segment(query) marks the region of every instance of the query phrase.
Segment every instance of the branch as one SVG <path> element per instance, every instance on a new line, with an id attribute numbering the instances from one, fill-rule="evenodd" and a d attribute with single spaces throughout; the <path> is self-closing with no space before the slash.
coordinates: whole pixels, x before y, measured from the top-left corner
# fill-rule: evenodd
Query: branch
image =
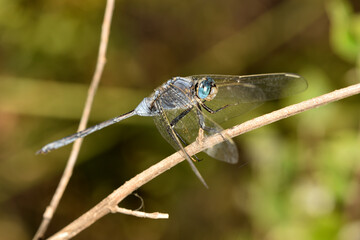
<path id="1" fill-rule="evenodd" d="M 126 197 L 140 187 L 184 160 L 182 156 L 178 151 L 163 160 L 147 169 L 126 182 L 98 204 L 50 238 L 51 239 L 70 239 L 99 219 L 105 215 L 117 209 L 119 203 Z M 325 105 L 332 102 L 352 96 L 360 93 L 360 84 L 356 84 L 306 101 L 286 107 L 281 109 L 261 116 L 245 122 L 224 131 L 220 134 L 216 134 L 201 141 L 201 145 L 199 142 L 195 142 L 184 149 L 190 154 L 188 155 L 193 155 L 205 149 L 224 141 L 223 135 L 232 138 L 271 123 L 317 107 Z"/>
<path id="2" fill-rule="evenodd" d="M 147 213 L 135 210 L 131 210 L 123 208 L 121 208 L 117 206 L 110 208 L 111 213 L 120 213 L 128 215 L 132 215 L 138 217 L 144 218 L 159 219 L 168 219 L 169 217 L 169 215 L 168 214 L 156 212 L 152 213 Z"/>
<path id="3" fill-rule="evenodd" d="M 101 39 L 96 67 L 89 90 L 79 126 L 78 131 L 84 130 L 86 128 L 95 94 L 97 90 L 106 61 L 106 51 L 109 37 L 112 15 L 114 7 L 114 0 L 108 0 L 106 6 L 102 28 L 101 35 Z M 33 239 L 34 240 L 43 239 L 46 231 L 50 223 L 66 188 L 70 179 L 72 175 L 73 169 L 77 159 L 82 143 L 83 139 L 81 138 L 75 141 L 64 171 L 58 186 L 48 207 L 43 215 L 42 221 Z"/>

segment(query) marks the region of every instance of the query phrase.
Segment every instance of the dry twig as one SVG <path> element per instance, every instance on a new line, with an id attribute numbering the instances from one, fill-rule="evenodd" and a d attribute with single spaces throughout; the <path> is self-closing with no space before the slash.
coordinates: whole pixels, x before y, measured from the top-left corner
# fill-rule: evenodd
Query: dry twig
<path id="1" fill-rule="evenodd" d="M 184 160 L 182 156 L 178 151 L 172 155 L 154 165 L 132 178 L 87 212 L 50 238 L 51 239 L 70 239 L 99 219 L 110 212 L 120 212 L 125 213 L 122 211 L 118 211 L 118 204 L 127 196 L 143 185 Z M 225 130 L 220 134 L 216 134 L 203 140 L 200 145 L 197 141 L 188 146 L 185 150 L 191 155 L 195 154 L 205 149 L 224 141 L 223 135 L 231 138 L 271 123 L 317 107 L 322 106 L 335 101 L 355 95 L 360 93 L 360 84 L 356 84 L 306 101 L 286 107 L 276 111 L 266 114 Z M 142 212 L 141 217 L 147 214 L 143 213 Z"/>
<path id="2" fill-rule="evenodd" d="M 117 206 L 110 208 L 111 213 L 120 213 L 128 215 L 130 215 L 143 218 L 160 219 L 168 219 L 169 217 L 169 215 L 165 213 L 153 212 L 155 213 L 147 213 L 135 210 L 131 210 L 123 208 L 121 208 Z"/>
<path id="3" fill-rule="evenodd" d="M 111 21 L 114 7 L 115 0 L 107 0 L 103 23 L 102 26 L 101 39 L 96 67 L 91 84 L 88 91 L 88 94 L 83 112 L 79 126 L 78 131 L 84 130 L 86 128 L 95 94 L 97 90 L 106 61 L 106 51 L 109 37 Z M 33 239 L 34 240 L 41 239 L 44 237 L 45 233 L 61 199 L 69 181 L 72 175 L 73 169 L 79 153 L 83 139 L 79 138 L 81 139 L 76 140 L 74 144 L 61 179 L 57 188 L 49 205 L 46 209 L 41 223 Z"/>

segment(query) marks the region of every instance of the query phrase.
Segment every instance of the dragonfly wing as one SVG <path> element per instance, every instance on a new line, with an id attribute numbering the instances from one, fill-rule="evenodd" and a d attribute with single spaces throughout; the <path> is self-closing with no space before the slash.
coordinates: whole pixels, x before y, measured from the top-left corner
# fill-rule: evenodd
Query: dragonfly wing
<path id="1" fill-rule="evenodd" d="M 161 104 L 161 98 L 154 103 L 159 111 L 159 114 L 154 116 L 154 120 L 155 124 L 163 137 L 178 151 L 181 150 L 185 159 L 187 160 L 190 165 L 191 168 L 195 174 L 203 184 L 206 188 L 208 188 L 207 184 L 194 164 L 191 158 L 186 151 L 185 151 L 182 143 L 174 129 L 171 126 L 171 122 L 169 119 L 169 117 L 162 107 Z"/>
<path id="2" fill-rule="evenodd" d="M 160 109 L 162 114 L 154 115 L 154 122 L 161 134 L 176 150 L 180 150 L 182 146 L 185 146 L 191 143 L 196 139 L 199 127 L 199 121 L 193 111 L 194 106 L 187 91 L 191 90 L 187 88 L 183 89 L 180 85 L 173 85 L 169 83 L 167 87 L 162 89 L 160 94 L 155 101 Z"/>
<path id="3" fill-rule="evenodd" d="M 165 111 L 168 121 L 171 122 L 179 116 L 186 111 L 186 115 L 184 115 L 181 119 L 177 120 L 173 127 L 175 133 L 180 142 L 185 146 L 195 141 L 198 136 L 199 136 L 200 122 L 199 114 L 201 114 L 205 126 L 204 131 L 204 138 L 208 137 L 217 133 L 220 133 L 223 129 L 217 124 L 208 117 L 202 114 L 199 109 L 195 105 L 190 111 L 184 110 L 167 110 Z M 224 161 L 233 164 L 238 162 L 238 153 L 237 148 L 235 144 L 232 139 L 223 136 L 224 140 L 225 141 L 203 151 L 210 156 L 218 160 Z M 173 138 L 164 129 L 162 121 L 159 116 L 155 116 L 154 119 L 156 125 L 164 138 L 177 150 L 180 150 Z"/>
<path id="4" fill-rule="evenodd" d="M 218 122 L 223 122 L 233 117 L 238 116 L 259 106 L 264 102 L 283 98 L 304 91 L 307 87 L 307 81 L 299 75 L 287 73 L 275 73 L 271 74 L 263 74 L 239 76 L 223 75 L 197 75 L 188 77 L 196 81 L 204 78 L 205 77 L 211 77 L 215 82 L 218 89 L 218 93 L 213 100 L 204 103 L 213 110 L 215 110 L 228 106 L 216 114 L 211 114 L 212 118 Z"/>
<path id="5" fill-rule="evenodd" d="M 214 158 L 218 160 L 233 164 L 237 163 L 239 158 L 237 147 L 232 139 L 222 135 L 224 141 L 220 143 L 215 145 L 212 147 L 205 150 L 204 151 L 205 153 Z M 204 133 L 205 137 L 208 137 L 217 133 L 219 133 L 220 134 L 223 129 L 216 123 L 208 117 L 205 115 L 203 115 L 205 119 L 205 123 L 206 129 L 205 127 Z"/>
<path id="6" fill-rule="evenodd" d="M 170 128 L 172 122 L 181 114 L 187 110 L 183 109 L 179 109 L 177 110 L 164 110 L 164 116 L 159 115 L 155 115 L 153 118 L 156 126 L 161 134 L 177 151 L 181 149 L 177 141 L 178 139 L 182 146 L 185 146 L 191 143 L 196 139 L 199 127 L 198 122 L 192 113 L 192 109 L 186 116 L 181 119 L 175 124 L 173 128 L 173 133 Z"/>
<path id="7" fill-rule="evenodd" d="M 155 105 L 159 113 L 153 117 L 156 126 L 161 134 L 177 151 L 181 149 L 181 147 L 186 145 L 190 143 L 185 143 L 183 139 L 179 139 L 179 135 L 178 130 L 185 134 L 193 134 L 188 129 L 188 125 L 196 123 L 196 119 L 190 119 L 191 115 L 188 116 L 187 121 L 179 121 L 179 127 L 176 128 L 172 127 L 174 121 L 178 122 L 176 119 L 185 111 L 190 111 L 192 108 L 191 101 L 182 91 L 175 87 L 174 88 L 170 84 L 167 88 L 163 88 L 160 94 L 155 101 L 154 105 Z"/>

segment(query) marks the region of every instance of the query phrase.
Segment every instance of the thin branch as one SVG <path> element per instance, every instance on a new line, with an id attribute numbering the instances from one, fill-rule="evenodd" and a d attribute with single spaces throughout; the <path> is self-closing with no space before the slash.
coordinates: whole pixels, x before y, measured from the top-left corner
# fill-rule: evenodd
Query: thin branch
<path id="1" fill-rule="evenodd" d="M 79 126 L 78 131 L 84 130 L 86 128 L 95 94 L 97 90 L 106 61 L 106 51 L 108 43 L 111 22 L 115 1 L 116 0 L 107 0 L 106 7 L 102 26 L 101 37 L 97 62 L 95 71 L 92 80 L 91 84 L 88 91 L 88 95 L 86 101 L 81 119 Z M 42 239 L 43 238 L 56 210 L 65 190 L 72 175 L 73 169 L 79 153 L 82 143 L 83 139 L 79 138 L 74 144 L 61 179 L 57 188 L 50 203 L 45 212 L 41 223 L 33 239 L 34 240 Z"/>
<path id="2" fill-rule="evenodd" d="M 153 212 L 155 213 L 148 213 L 135 210 L 131 210 L 123 208 L 121 208 L 117 206 L 114 207 L 110 209 L 111 213 L 120 213 L 128 215 L 130 215 L 142 218 L 161 219 L 167 219 L 169 218 L 169 214 L 165 213 Z"/>
<path id="3" fill-rule="evenodd" d="M 70 239 L 99 219 L 112 211 L 110 210 L 116 208 L 123 199 L 140 187 L 184 160 L 183 155 L 177 152 L 147 169 L 126 182 L 107 197 L 87 212 L 74 221 L 50 238 L 51 239 Z M 223 131 L 221 134 L 216 134 L 201 141 L 201 145 L 199 142 L 195 142 L 188 146 L 185 150 L 191 155 L 195 154 L 205 149 L 224 141 L 223 135 L 231 138 L 271 123 L 317 107 L 322 106 L 335 101 L 355 95 L 360 93 L 360 84 L 356 84 L 306 101 L 286 107 L 276 111 L 258 117 Z"/>

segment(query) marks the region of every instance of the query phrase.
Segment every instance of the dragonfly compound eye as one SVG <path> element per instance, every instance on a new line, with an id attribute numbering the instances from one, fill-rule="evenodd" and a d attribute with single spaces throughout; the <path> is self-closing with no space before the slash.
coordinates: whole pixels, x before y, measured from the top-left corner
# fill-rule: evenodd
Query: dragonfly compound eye
<path id="1" fill-rule="evenodd" d="M 209 77 L 207 77 L 205 78 L 199 82 L 197 90 L 197 96 L 201 99 L 203 99 L 209 101 L 213 99 L 216 95 L 217 91 L 217 88 L 213 79 Z"/>

